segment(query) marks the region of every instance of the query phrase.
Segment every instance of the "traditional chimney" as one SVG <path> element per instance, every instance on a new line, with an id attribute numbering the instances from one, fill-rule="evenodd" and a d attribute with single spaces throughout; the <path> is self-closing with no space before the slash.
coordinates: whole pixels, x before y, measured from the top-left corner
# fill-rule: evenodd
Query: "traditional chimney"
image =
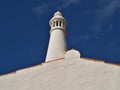
<path id="1" fill-rule="evenodd" d="M 54 15 L 54 16 L 49 22 L 49 24 L 51 28 L 50 33 L 50 37 L 49 44 L 46 57 L 46 62 L 49 61 L 57 59 L 65 56 L 66 50 L 66 37 L 65 39 L 66 33 L 66 28 L 65 30 L 66 26 L 66 22 L 67 23 L 65 19 L 59 11 L 57 11 Z"/>

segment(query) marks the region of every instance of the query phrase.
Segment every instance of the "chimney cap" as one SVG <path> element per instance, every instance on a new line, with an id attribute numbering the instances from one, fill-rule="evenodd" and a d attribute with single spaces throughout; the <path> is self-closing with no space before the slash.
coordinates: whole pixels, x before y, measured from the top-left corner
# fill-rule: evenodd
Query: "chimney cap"
<path id="1" fill-rule="evenodd" d="M 51 22 L 56 19 L 56 20 L 59 19 L 60 19 L 66 23 L 67 23 L 65 18 L 63 16 L 61 12 L 59 11 L 58 11 L 54 13 L 54 15 L 49 22 L 49 25 L 51 25 Z"/>
<path id="2" fill-rule="evenodd" d="M 59 11 L 58 11 L 53 15 L 56 16 L 62 16 L 62 13 Z"/>

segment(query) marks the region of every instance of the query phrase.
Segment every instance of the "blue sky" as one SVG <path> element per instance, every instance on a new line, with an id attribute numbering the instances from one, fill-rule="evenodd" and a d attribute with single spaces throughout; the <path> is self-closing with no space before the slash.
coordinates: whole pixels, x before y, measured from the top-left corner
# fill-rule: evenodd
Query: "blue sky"
<path id="1" fill-rule="evenodd" d="M 120 0 L 1 0 L 0 3 L 0 74 L 8 73 L 19 69 L 39 64 L 43 62 L 44 62 L 46 54 L 49 38 L 49 32 L 50 28 L 48 23 L 49 21 L 52 17 L 54 13 L 58 10 L 62 12 L 68 23 L 67 30 L 67 38 L 68 50 L 73 48 L 79 50 L 83 57 L 93 58 L 98 59 L 105 60 L 106 62 L 119 63 L 120 65 Z"/>

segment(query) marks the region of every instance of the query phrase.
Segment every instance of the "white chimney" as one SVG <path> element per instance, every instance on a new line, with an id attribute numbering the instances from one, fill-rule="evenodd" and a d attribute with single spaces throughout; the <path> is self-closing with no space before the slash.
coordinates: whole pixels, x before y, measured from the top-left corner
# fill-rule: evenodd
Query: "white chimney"
<path id="1" fill-rule="evenodd" d="M 54 16 L 49 22 L 49 24 L 51 28 L 50 33 L 50 37 L 48 49 L 47 51 L 46 62 L 49 61 L 61 58 L 65 56 L 66 50 L 66 37 L 65 39 L 66 33 L 66 28 L 65 30 L 66 26 L 66 22 L 67 23 L 65 19 L 59 11 L 57 11 L 54 15 Z"/>

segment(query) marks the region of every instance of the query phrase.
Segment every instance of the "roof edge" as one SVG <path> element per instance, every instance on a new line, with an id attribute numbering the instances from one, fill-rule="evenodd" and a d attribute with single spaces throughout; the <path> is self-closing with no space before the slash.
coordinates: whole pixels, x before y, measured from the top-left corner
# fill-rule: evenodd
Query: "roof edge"
<path id="1" fill-rule="evenodd" d="M 32 68 L 38 66 L 42 66 L 44 64 L 56 61 L 61 60 L 63 60 L 65 58 L 63 57 L 56 59 L 50 61 L 44 62 L 40 64 L 35 65 L 28 67 L 20 69 L 17 70 L 9 73 L 4 74 L 0 74 L 0 76 L 4 76 L 16 74 L 18 70 L 19 71 L 24 70 L 30 68 Z M 106 62 L 103 60 L 96 59 L 92 58 L 81 57 L 81 59 L 88 60 L 96 62 L 101 62 L 107 64 L 113 65 L 116 66 L 120 66 L 120 64 L 110 63 L 112 62 Z"/>

